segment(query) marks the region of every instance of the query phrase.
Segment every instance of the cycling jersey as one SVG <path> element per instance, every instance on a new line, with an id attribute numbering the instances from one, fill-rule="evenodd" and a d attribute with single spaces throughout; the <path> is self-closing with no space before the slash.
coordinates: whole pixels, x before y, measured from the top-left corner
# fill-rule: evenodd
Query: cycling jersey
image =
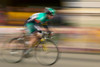
<path id="1" fill-rule="evenodd" d="M 32 22 L 32 21 L 36 23 L 37 24 L 44 24 L 48 21 L 50 20 L 48 19 L 46 13 L 36 13 L 34 14 L 28 18 L 29 19 L 25 22 L 27 23 Z M 37 20 L 38 20 L 38 21 L 37 22 Z M 38 22 L 39 21 L 41 22 Z"/>
<path id="2" fill-rule="evenodd" d="M 27 28 L 30 34 L 38 30 L 38 26 L 37 28 L 36 25 L 43 25 L 43 27 L 48 28 L 47 23 L 49 20 L 47 17 L 47 14 L 45 13 L 36 13 L 34 14 L 28 18 L 25 24 L 25 25 Z"/>

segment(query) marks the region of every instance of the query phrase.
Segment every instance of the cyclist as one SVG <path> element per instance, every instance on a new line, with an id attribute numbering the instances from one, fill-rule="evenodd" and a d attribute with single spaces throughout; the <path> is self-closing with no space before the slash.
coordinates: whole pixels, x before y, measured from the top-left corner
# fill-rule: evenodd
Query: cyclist
<path id="1" fill-rule="evenodd" d="M 40 30 L 39 28 L 41 24 L 46 30 L 46 31 L 50 33 L 50 31 L 48 27 L 48 23 L 47 25 L 48 21 L 49 21 L 53 18 L 56 13 L 55 9 L 51 8 L 48 8 L 46 7 L 43 13 L 36 13 L 29 17 L 26 21 L 25 25 L 27 29 L 29 34 L 33 34 L 32 35 L 29 42 L 29 43 L 31 47 L 33 43 L 34 44 L 38 38 L 40 38 L 42 34 L 40 33 L 42 32 L 36 32 Z"/>

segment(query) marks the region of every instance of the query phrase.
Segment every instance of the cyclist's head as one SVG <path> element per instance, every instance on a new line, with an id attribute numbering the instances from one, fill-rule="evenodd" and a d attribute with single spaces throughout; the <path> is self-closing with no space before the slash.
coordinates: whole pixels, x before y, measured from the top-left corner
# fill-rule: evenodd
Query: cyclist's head
<path id="1" fill-rule="evenodd" d="M 56 13 L 55 9 L 46 7 L 45 10 L 45 12 L 46 14 L 54 16 Z"/>

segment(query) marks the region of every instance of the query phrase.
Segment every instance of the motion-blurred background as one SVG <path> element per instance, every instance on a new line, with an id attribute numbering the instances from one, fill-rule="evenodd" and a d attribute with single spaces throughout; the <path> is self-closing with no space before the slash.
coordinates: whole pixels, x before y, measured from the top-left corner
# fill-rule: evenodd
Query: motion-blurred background
<path id="1" fill-rule="evenodd" d="M 86 52 L 90 52 L 95 50 L 95 52 L 100 52 L 98 51 L 100 48 L 100 0 L 0 0 L 0 32 L 3 34 L 10 33 L 14 33 L 16 32 L 15 28 L 23 27 L 24 23 L 28 17 L 32 15 L 33 13 L 42 12 L 44 11 L 44 7 L 51 7 L 57 10 L 57 14 L 52 21 L 52 23 L 48 23 L 52 26 L 53 29 L 51 29 L 57 33 L 59 37 L 55 39 L 59 39 L 59 41 L 58 43 L 61 48 L 61 51 L 76 51 L 81 52 L 79 51 Z M 72 48 L 71 50 L 69 49 L 64 50 L 66 49 L 64 48 Z M 2 34 L 1 36 L 3 36 Z"/>
<path id="2" fill-rule="evenodd" d="M 56 15 L 49 24 L 52 31 L 54 31 L 56 34 L 54 40 L 59 48 L 61 56 L 60 60 L 54 65 L 50 67 L 53 67 L 91 67 L 100 67 L 100 0 L 0 0 L 0 46 L 5 44 L 2 44 L 12 38 L 16 37 L 20 35 L 20 31 L 19 31 L 16 29 L 23 28 L 24 24 L 24 23 L 28 17 L 35 13 L 39 12 L 43 12 L 45 7 L 50 7 L 56 9 L 57 13 Z M 25 60 L 17 64 L 12 64 L 3 62 L 2 59 L 1 53 L 2 51 L 0 49 L 0 67 L 34 67 L 45 67 L 40 65 L 39 65 L 33 57 L 32 58 L 24 59 Z"/>

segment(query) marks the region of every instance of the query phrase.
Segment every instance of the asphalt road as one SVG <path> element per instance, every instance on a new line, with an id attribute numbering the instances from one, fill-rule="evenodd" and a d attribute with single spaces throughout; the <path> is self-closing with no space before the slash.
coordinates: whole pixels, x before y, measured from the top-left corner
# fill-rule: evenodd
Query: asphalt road
<path id="1" fill-rule="evenodd" d="M 85 54 L 73 53 L 60 53 L 60 57 L 59 61 L 55 64 L 49 67 L 99 67 L 100 67 L 100 55 L 89 54 Z M 38 63 L 35 58 L 36 57 L 26 58 L 22 61 L 23 62 L 12 64 L 13 63 L 8 63 L 2 60 L 2 57 L 0 57 L 0 67 L 47 67 L 49 66 L 43 66 Z"/>

